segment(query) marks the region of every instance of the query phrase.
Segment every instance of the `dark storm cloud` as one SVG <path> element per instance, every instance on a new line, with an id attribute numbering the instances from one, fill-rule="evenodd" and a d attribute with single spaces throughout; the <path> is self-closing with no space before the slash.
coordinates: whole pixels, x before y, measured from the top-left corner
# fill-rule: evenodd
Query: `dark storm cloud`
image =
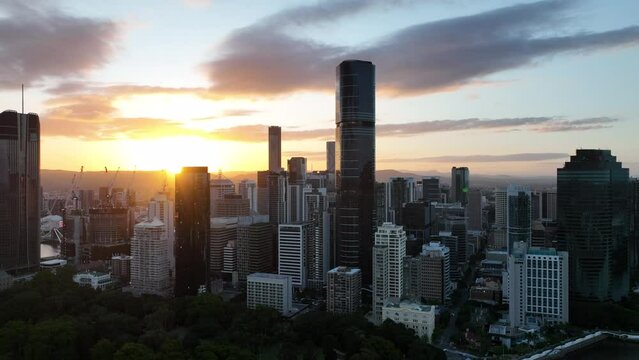
<path id="1" fill-rule="evenodd" d="M 568 158 L 570 154 L 560 153 L 520 153 L 518 154 L 494 155 L 476 155 L 454 156 L 421 157 L 417 158 L 406 158 L 380 159 L 381 162 L 442 162 L 446 163 L 451 162 L 466 162 L 470 163 L 489 162 L 517 162 L 532 161 L 530 162 L 540 161 L 562 159 Z"/>
<path id="2" fill-rule="evenodd" d="M 30 84 L 48 77 L 67 77 L 76 76 L 105 64 L 113 52 L 118 31 L 118 27 L 114 22 L 70 16 L 41 1 L 4 0 L 0 5 L 0 30 L 0 88 L 18 88 L 21 83 Z"/>
<path id="3" fill-rule="evenodd" d="M 292 25 L 311 25 L 320 21 L 333 21 L 346 14 L 352 15 L 369 7 L 372 3 L 364 1 L 335 1 L 285 10 L 232 33 L 222 47 L 223 55 L 205 64 L 214 92 L 247 95 L 276 95 L 302 90 L 331 90 L 335 84 L 331 75 L 336 65 L 344 58 L 361 58 L 373 60 L 379 68 L 378 85 L 382 91 L 397 95 L 427 93 L 459 87 L 500 71 L 521 67 L 548 56 L 569 52 L 587 52 L 619 46 L 639 44 L 639 25 L 603 32 L 567 32 L 564 28 L 575 2 L 553 0 L 510 6 L 473 15 L 414 25 L 390 34 L 369 46 L 347 48 L 291 36 L 287 30 Z"/>

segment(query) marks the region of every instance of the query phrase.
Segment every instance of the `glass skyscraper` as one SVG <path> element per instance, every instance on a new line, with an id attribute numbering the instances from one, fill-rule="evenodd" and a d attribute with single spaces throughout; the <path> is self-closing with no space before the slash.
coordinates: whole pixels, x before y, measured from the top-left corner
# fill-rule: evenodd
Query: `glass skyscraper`
<path id="1" fill-rule="evenodd" d="M 209 264 L 210 260 L 209 243 L 210 221 L 210 203 L 209 178 L 208 167 L 183 167 L 181 172 L 175 176 L 175 296 L 195 295 L 202 285 L 209 290 Z"/>
<path id="2" fill-rule="evenodd" d="M 364 285 L 371 285 L 371 271 L 373 236 L 376 222 L 375 191 L 375 66 L 371 61 L 347 60 L 338 65 L 336 73 L 336 186 L 337 190 L 336 217 L 337 265 L 360 268 L 362 272 L 362 281 Z"/>
<path id="3" fill-rule="evenodd" d="M 0 265 L 0 271 L 18 272 L 39 270 L 40 262 L 40 125 L 38 115 L 32 113 L 28 114 L 21 114 L 14 111 L 5 111 L 0 114 Z"/>
<path id="4" fill-rule="evenodd" d="M 466 167 L 452 167 L 451 172 L 451 184 L 450 191 L 449 202 L 459 202 L 463 205 L 467 205 L 468 199 L 467 194 L 469 190 L 469 169 Z"/>
<path id="5" fill-rule="evenodd" d="M 563 167 L 557 170 L 558 248 L 569 251 L 570 275 L 570 304 L 589 302 L 618 301 L 629 293 L 629 266 L 628 245 L 630 230 L 629 170 L 616 160 L 609 150 L 579 149 Z M 572 312 L 575 317 L 580 315 Z"/>

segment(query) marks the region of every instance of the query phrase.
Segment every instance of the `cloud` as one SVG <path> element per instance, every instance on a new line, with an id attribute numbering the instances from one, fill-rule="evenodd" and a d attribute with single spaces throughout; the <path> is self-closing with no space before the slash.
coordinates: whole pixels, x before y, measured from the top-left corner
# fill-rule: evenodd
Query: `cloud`
<path id="1" fill-rule="evenodd" d="M 319 22 L 334 21 L 345 15 L 351 16 L 377 3 L 362 1 L 332 1 L 288 9 L 233 32 L 222 45 L 222 55 L 203 65 L 212 83 L 212 91 L 221 94 L 272 96 L 303 90 L 332 90 L 334 86 L 333 74 L 336 65 L 344 58 L 359 58 L 371 60 L 378 66 L 377 86 L 384 92 L 395 95 L 410 95 L 449 90 L 475 82 L 480 82 L 484 77 L 502 71 L 525 66 L 553 55 L 571 52 L 585 53 L 615 47 L 639 44 L 639 25 L 602 32 L 569 32 L 565 30 L 575 1 L 550 0 L 515 5 L 472 15 L 413 25 L 387 35 L 371 44 L 351 48 L 290 36 L 292 26 L 312 26 Z"/>
<path id="2" fill-rule="evenodd" d="M 0 5 L 0 28 L 0 89 L 17 88 L 22 82 L 29 85 L 50 77 L 60 78 L 75 77 L 106 64 L 114 52 L 119 31 L 119 27 L 116 23 L 109 21 L 71 16 L 41 1 L 5 0 Z"/>
<path id="3" fill-rule="evenodd" d="M 404 158 L 382 159 L 378 160 L 381 162 L 391 162 L 395 163 L 400 162 L 439 162 L 443 163 L 462 162 L 470 163 L 499 162 L 533 162 L 549 160 L 566 159 L 571 155 L 564 153 L 519 153 L 517 154 L 493 155 L 475 155 L 453 156 L 420 157 L 418 158 Z"/>

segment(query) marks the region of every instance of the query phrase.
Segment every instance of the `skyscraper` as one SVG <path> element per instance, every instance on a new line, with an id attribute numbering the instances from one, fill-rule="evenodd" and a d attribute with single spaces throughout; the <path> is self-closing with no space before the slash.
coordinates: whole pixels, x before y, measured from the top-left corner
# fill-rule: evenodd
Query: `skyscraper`
<path id="1" fill-rule="evenodd" d="M 433 177 L 428 178 L 422 178 L 422 197 L 423 201 L 432 202 L 440 202 L 441 194 L 440 187 L 439 178 Z"/>
<path id="2" fill-rule="evenodd" d="M 15 272 L 38 270 L 40 261 L 40 125 L 38 115 L 32 113 L 28 114 L 20 114 L 14 111 L 5 111 L 0 114 L 0 171 L 0 226 L 0 270 Z"/>
<path id="3" fill-rule="evenodd" d="M 237 228 L 237 264 L 238 276 L 240 281 L 245 281 L 249 274 L 257 272 L 272 272 L 276 270 L 273 251 L 274 247 L 273 240 L 273 232 L 268 216 L 263 215 L 255 216 L 239 217 Z"/>
<path id="4" fill-rule="evenodd" d="M 277 126 L 269 126 L 268 131 L 269 155 L 269 171 L 275 172 L 279 172 L 281 169 L 281 128 Z"/>
<path id="5" fill-rule="evenodd" d="M 244 179 L 238 185 L 238 192 L 244 200 L 249 200 L 250 209 L 252 213 L 258 213 L 258 195 L 257 184 L 254 180 Z"/>
<path id="6" fill-rule="evenodd" d="M 452 167 L 451 172 L 451 183 L 449 201 L 450 203 L 459 202 L 466 206 L 468 200 L 467 195 L 469 188 L 469 169 L 466 167 Z"/>
<path id="7" fill-rule="evenodd" d="M 224 215 L 217 215 L 217 203 L 224 199 L 225 195 L 235 194 L 235 187 L 232 181 L 226 178 L 225 179 L 220 172 L 217 177 L 210 180 L 210 213 L 213 217 L 220 216 Z"/>
<path id="8" fill-rule="evenodd" d="M 337 267 L 327 272 L 327 311 L 340 314 L 349 314 L 354 313 L 359 309 L 361 301 L 361 270 L 344 267 Z"/>
<path id="9" fill-rule="evenodd" d="M 467 224 L 467 229 L 481 231 L 482 229 L 483 218 L 482 215 L 483 208 L 482 207 L 482 195 L 480 189 L 473 189 L 468 192 L 468 204 L 466 208 Z"/>
<path id="10" fill-rule="evenodd" d="M 174 253 L 175 237 L 175 228 L 174 223 L 175 219 L 174 210 L 174 205 L 173 201 L 170 201 L 166 193 L 157 193 L 150 201 L 148 205 L 148 218 L 151 219 L 157 218 L 164 224 L 164 228 L 167 238 L 167 255 L 169 260 L 171 277 L 173 277 L 175 272 L 175 257 Z"/>
<path id="11" fill-rule="evenodd" d="M 308 270 L 306 251 L 307 245 L 314 235 L 311 224 L 307 222 L 294 223 L 280 224 L 278 234 L 278 273 L 281 275 L 288 275 L 292 277 L 293 286 L 305 289 L 307 280 L 307 268 Z"/>
<path id="12" fill-rule="evenodd" d="M 181 173 L 177 174 L 175 180 L 175 227 L 176 231 L 175 258 L 175 296 L 196 295 L 201 286 L 210 287 L 209 280 L 209 246 L 210 206 L 209 175 L 207 167 L 183 167 Z"/>
<path id="13" fill-rule="evenodd" d="M 335 141 L 327 141 L 326 144 L 326 171 L 330 174 L 334 174 L 336 169 L 335 166 Z"/>
<path id="14" fill-rule="evenodd" d="M 403 293 L 403 269 L 402 264 L 403 260 L 406 255 L 406 234 L 402 227 L 389 223 L 384 223 L 377 231 L 375 235 L 375 245 L 388 246 L 388 284 L 389 297 L 400 299 Z"/>
<path id="15" fill-rule="evenodd" d="M 304 190 L 305 206 L 303 219 L 311 224 L 313 233 L 307 245 L 308 281 L 309 287 L 321 288 L 324 284 L 326 272 L 329 270 L 330 250 L 330 216 L 328 212 L 328 206 L 327 193 L 325 188 L 306 188 Z"/>
<path id="16" fill-rule="evenodd" d="M 291 185 L 305 185 L 306 181 L 307 173 L 307 159 L 303 157 L 292 157 L 287 161 L 288 179 L 288 183 Z"/>
<path id="17" fill-rule="evenodd" d="M 511 250 L 514 243 L 524 242 L 529 246 L 531 245 L 532 229 L 532 207 L 531 192 L 529 188 L 525 186 L 513 185 L 509 185 L 507 189 L 507 202 L 506 231 L 508 243 L 508 250 Z"/>
<path id="18" fill-rule="evenodd" d="M 279 172 L 269 172 L 267 179 L 268 188 L 269 208 L 268 213 L 270 222 L 275 226 L 279 225 L 281 223 L 287 222 L 288 217 L 287 212 L 287 187 L 288 180 L 285 171 Z"/>
<path id="19" fill-rule="evenodd" d="M 362 282 L 364 286 L 371 284 L 372 240 L 376 222 L 375 207 L 375 66 L 370 61 L 348 60 L 343 62 L 337 67 L 336 76 L 336 185 L 337 192 L 336 207 L 337 265 L 360 268 L 362 272 Z"/>
<path id="20" fill-rule="evenodd" d="M 156 217 L 153 220 L 136 224 L 134 228 L 134 236 L 131 243 L 131 285 L 135 292 L 147 294 L 167 295 L 170 288 L 170 264 L 168 256 L 167 235 L 165 231 L 165 224 Z"/>
<path id="21" fill-rule="evenodd" d="M 629 267 L 627 250 L 630 228 L 629 170 L 616 160 L 610 150 L 590 149 L 578 149 L 563 168 L 557 169 L 557 194 L 558 242 L 559 250 L 567 250 L 569 254 L 570 274 L 570 306 L 588 302 L 618 301 L 629 293 Z M 571 314 L 579 316 L 584 314 L 575 313 L 571 308 Z"/>

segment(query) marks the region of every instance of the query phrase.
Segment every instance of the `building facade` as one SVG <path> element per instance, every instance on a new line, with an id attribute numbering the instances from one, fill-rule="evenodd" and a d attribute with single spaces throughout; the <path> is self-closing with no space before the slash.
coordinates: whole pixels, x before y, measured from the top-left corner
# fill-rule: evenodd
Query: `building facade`
<path id="1" fill-rule="evenodd" d="M 157 218 L 151 221 L 139 223 L 135 225 L 131 248 L 132 257 L 131 262 L 131 286 L 136 293 L 162 295 L 168 295 L 171 286 L 170 267 L 170 262 L 168 256 L 167 235 L 165 231 L 165 224 Z"/>
<path id="2" fill-rule="evenodd" d="M 376 223 L 374 190 L 375 184 L 375 67 L 370 61 L 348 60 L 343 62 L 337 67 L 336 106 L 336 217 L 337 265 L 361 268 L 364 287 L 371 284 L 372 239 Z"/>
<path id="3" fill-rule="evenodd" d="M 292 296 L 293 292 L 292 285 L 292 280 L 290 276 L 267 273 L 254 273 L 247 276 L 247 308 L 254 309 L 258 306 L 263 306 L 273 308 L 282 314 L 286 314 L 290 312 L 292 307 Z"/>
<path id="4" fill-rule="evenodd" d="M 466 205 L 468 202 L 467 194 L 469 190 L 470 186 L 469 179 L 469 169 L 466 167 L 452 167 L 451 172 L 451 180 L 450 195 L 448 200 L 452 203 L 457 202 L 461 203 L 462 205 Z"/>
<path id="5" fill-rule="evenodd" d="M 239 217 L 237 228 L 237 265 L 239 281 L 246 281 L 247 276 L 252 273 L 261 272 L 268 273 L 276 271 L 273 246 L 274 239 L 272 227 L 268 220 L 268 216 L 264 215 L 259 216 Z"/>
<path id="6" fill-rule="evenodd" d="M 357 312 L 361 305 L 361 271 L 357 269 L 345 267 L 338 267 L 328 271 L 327 276 L 327 311 L 340 314 L 349 314 Z"/>
<path id="7" fill-rule="evenodd" d="M 280 224 L 278 231 L 278 273 L 281 275 L 287 275 L 291 276 L 293 286 L 303 288 L 307 287 L 307 279 L 308 267 L 306 249 L 307 251 L 307 244 L 311 241 L 314 234 L 311 224 L 307 222 L 299 222 L 301 223 Z"/>
<path id="8" fill-rule="evenodd" d="M 384 320 L 389 319 L 395 323 L 402 324 L 408 328 L 413 330 L 418 337 L 425 338 L 430 342 L 432 339 L 432 335 L 435 328 L 435 324 L 436 306 L 424 305 L 418 302 L 404 301 L 399 302 L 394 300 L 386 303 L 382 310 L 382 316 Z"/>
<path id="9" fill-rule="evenodd" d="M 406 255 L 406 234 L 402 227 L 391 223 L 384 223 L 375 234 L 375 245 L 388 246 L 388 296 L 392 298 L 401 298 L 403 291 L 403 260 Z"/>

